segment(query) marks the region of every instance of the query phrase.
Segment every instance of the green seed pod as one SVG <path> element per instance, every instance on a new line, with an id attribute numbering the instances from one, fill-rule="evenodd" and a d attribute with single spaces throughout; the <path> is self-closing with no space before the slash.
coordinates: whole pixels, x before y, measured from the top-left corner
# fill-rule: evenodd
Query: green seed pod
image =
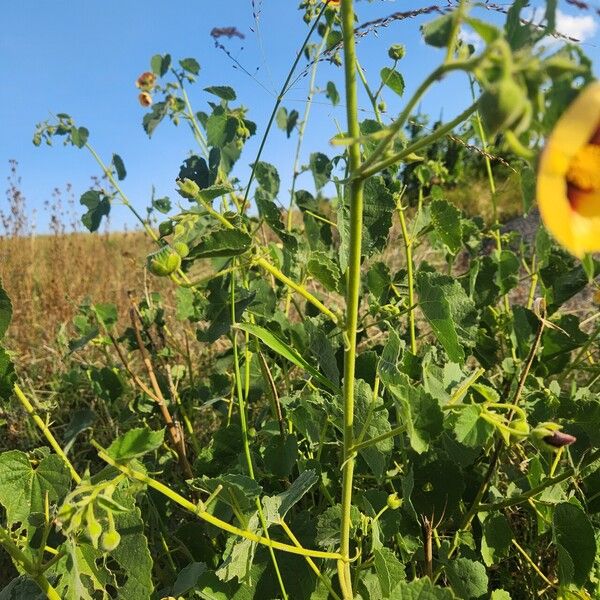
<path id="1" fill-rule="evenodd" d="M 159 232 L 161 238 L 170 235 L 173 231 L 173 223 L 170 221 L 165 221 L 160 223 L 158 228 Z"/>
<path id="2" fill-rule="evenodd" d="M 377 105 L 378 110 L 381 112 L 386 112 L 387 108 L 385 101 L 381 100 L 380 100 Z"/>
<path id="3" fill-rule="evenodd" d="M 175 242 L 171 245 L 175 251 L 180 257 L 185 258 L 189 253 L 189 249 L 188 245 L 184 242 L 179 241 L 181 242 Z"/>
<path id="4" fill-rule="evenodd" d="M 483 93 L 480 98 L 479 109 L 485 130 L 488 135 L 493 136 L 503 130 L 511 127 L 525 112 L 528 101 L 525 91 L 513 78 L 506 76 Z"/>
<path id="5" fill-rule="evenodd" d="M 387 500 L 387 505 L 390 510 L 395 510 L 399 509 L 402 505 L 404 500 L 400 498 L 397 493 L 393 493 L 388 495 Z"/>
<path id="6" fill-rule="evenodd" d="M 517 442 L 529 436 L 530 432 L 529 426 L 526 420 L 522 419 L 515 419 L 510 425 L 511 429 L 516 431 L 510 431 L 510 443 Z"/>
<path id="7" fill-rule="evenodd" d="M 156 276 L 163 277 L 170 275 L 180 268 L 181 264 L 181 257 L 174 249 L 169 246 L 166 246 L 147 256 L 147 267 L 150 272 Z"/>
<path id="8" fill-rule="evenodd" d="M 94 548 L 98 549 L 98 542 L 102 534 L 103 530 L 102 526 L 95 516 L 93 508 L 93 504 L 90 502 L 86 510 L 86 529 L 91 541 Z"/>
<path id="9" fill-rule="evenodd" d="M 194 200 L 199 193 L 200 189 L 197 183 L 187 178 L 186 177 L 183 181 L 178 179 L 176 182 L 179 188 L 179 193 L 184 197 L 189 199 Z"/>
<path id="10" fill-rule="evenodd" d="M 388 50 L 388 55 L 391 59 L 396 61 L 402 59 L 405 55 L 405 49 L 404 45 L 400 44 L 395 44 L 390 46 Z"/>
<path id="11" fill-rule="evenodd" d="M 103 533 L 100 540 L 100 546 L 102 550 L 106 552 L 110 552 L 117 548 L 120 542 L 121 537 L 119 533 L 115 530 L 110 530 Z"/>

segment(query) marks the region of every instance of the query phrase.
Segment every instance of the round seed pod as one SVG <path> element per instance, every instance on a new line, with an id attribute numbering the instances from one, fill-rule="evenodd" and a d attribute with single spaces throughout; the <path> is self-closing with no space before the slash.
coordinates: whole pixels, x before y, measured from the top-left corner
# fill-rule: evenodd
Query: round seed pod
<path id="1" fill-rule="evenodd" d="M 150 272 L 156 276 L 161 277 L 168 276 L 181 267 L 181 256 L 174 249 L 169 246 L 166 246 L 147 256 L 147 267 Z"/>
<path id="2" fill-rule="evenodd" d="M 510 76 L 505 76 L 481 95 L 479 103 L 479 109 L 487 135 L 493 136 L 505 129 L 509 128 L 525 113 L 528 102 L 527 96 L 524 89 Z"/>

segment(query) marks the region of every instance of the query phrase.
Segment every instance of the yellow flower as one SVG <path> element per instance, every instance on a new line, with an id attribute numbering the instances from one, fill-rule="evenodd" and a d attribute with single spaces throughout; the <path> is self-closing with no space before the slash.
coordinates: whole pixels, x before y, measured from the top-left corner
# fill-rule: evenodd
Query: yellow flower
<path id="1" fill-rule="evenodd" d="M 156 82 L 156 75 L 152 72 L 146 72 L 143 73 L 137 78 L 136 83 L 136 87 L 145 91 L 151 90 L 154 86 Z"/>
<path id="2" fill-rule="evenodd" d="M 140 103 L 143 107 L 147 107 L 151 106 L 152 102 L 153 102 L 152 97 L 148 92 L 143 92 L 139 94 L 138 99 Z"/>
<path id="3" fill-rule="evenodd" d="M 537 183 L 537 200 L 542 220 L 555 239 L 576 256 L 581 257 L 586 253 L 600 251 L 600 82 L 596 81 L 586 86 L 576 99 L 567 109 L 558 121 L 552 132 L 540 159 Z"/>

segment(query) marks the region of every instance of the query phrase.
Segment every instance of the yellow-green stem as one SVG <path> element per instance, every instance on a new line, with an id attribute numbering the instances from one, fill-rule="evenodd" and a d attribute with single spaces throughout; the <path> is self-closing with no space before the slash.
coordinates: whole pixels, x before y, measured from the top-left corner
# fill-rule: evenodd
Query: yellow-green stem
<path id="1" fill-rule="evenodd" d="M 349 183 L 348 190 L 350 228 L 349 237 L 348 282 L 346 301 L 345 338 L 343 400 L 343 456 L 342 479 L 342 507 L 340 541 L 340 551 L 344 560 L 338 562 L 338 575 L 345 600 L 351 600 L 353 596 L 349 559 L 350 543 L 351 511 L 355 460 L 354 445 L 354 388 L 356 357 L 356 343 L 360 294 L 361 246 L 362 241 L 364 180 L 355 178 Z M 360 134 L 358 116 L 358 106 L 356 72 L 356 53 L 354 33 L 354 17 L 353 0 L 341 0 L 341 15 L 344 45 L 344 62 L 346 105 L 348 137 L 358 141 Z M 355 140 L 348 149 L 350 179 L 359 171 L 361 164 L 361 154 L 359 142 Z"/>
<path id="2" fill-rule="evenodd" d="M 413 241 L 408 232 L 403 206 L 399 205 L 398 212 L 402 233 L 406 257 L 408 289 L 408 303 L 411 308 L 414 304 L 414 292 L 413 255 L 412 253 Z M 410 343 L 411 351 L 415 356 L 417 353 L 416 334 L 415 323 L 415 312 L 412 308 L 408 314 Z"/>
<path id="3" fill-rule="evenodd" d="M 183 508 L 210 524 L 222 530 L 260 544 L 296 555 L 333 560 L 341 560 L 341 555 L 337 553 L 306 549 L 275 541 L 258 535 L 250 531 L 244 530 L 218 518 L 206 511 L 202 505 L 198 505 L 188 500 L 167 486 L 155 480 L 143 473 L 133 469 L 112 459 L 98 443 L 92 440 L 92 444 L 98 451 L 99 458 L 131 478 L 141 482 L 156 490 Z"/>
<path id="4" fill-rule="evenodd" d="M 81 478 L 46 424 L 36 412 L 34 407 L 27 398 L 19 386 L 16 383 L 13 388 L 15 394 L 20 403 L 31 417 L 48 441 L 55 452 L 63 461 L 69 470 L 72 478 L 77 484 L 81 483 Z"/>

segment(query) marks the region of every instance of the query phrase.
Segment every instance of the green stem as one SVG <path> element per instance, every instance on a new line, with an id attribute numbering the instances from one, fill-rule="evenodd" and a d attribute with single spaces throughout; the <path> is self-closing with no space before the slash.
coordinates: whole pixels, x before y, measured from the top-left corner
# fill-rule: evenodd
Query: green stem
<path id="1" fill-rule="evenodd" d="M 377 105 L 377 97 L 381 90 L 385 82 L 382 82 L 380 87 L 378 91 L 374 93 L 373 92 L 370 87 L 363 69 L 358 60 L 357 59 L 356 64 L 357 71 L 361 81 L 373 108 L 374 113 L 377 121 L 380 125 L 383 125 L 381 114 Z"/>
<path id="2" fill-rule="evenodd" d="M 406 431 L 406 426 L 402 425 L 392 429 L 391 430 L 380 435 L 355 444 L 352 449 L 354 453 L 364 449 L 374 445 L 380 442 L 396 436 L 405 431 Z"/>
<path id="3" fill-rule="evenodd" d="M 443 136 L 450 132 L 457 126 L 466 120 L 477 108 L 478 102 L 475 102 L 466 109 L 451 121 L 437 128 L 430 134 L 421 138 L 397 153 L 391 155 L 377 163 L 372 165 L 367 168 L 367 162 L 371 162 L 370 160 L 365 162 L 359 174 L 361 178 L 367 178 L 375 174 L 388 167 L 398 163 L 425 147 L 429 146 Z"/>
<path id="4" fill-rule="evenodd" d="M 402 233 L 406 257 L 408 288 L 408 303 L 411 308 L 414 304 L 414 276 L 413 271 L 414 267 L 412 250 L 413 246 L 413 239 L 409 236 L 404 213 L 404 209 L 398 200 L 398 212 Z M 411 351 L 413 355 L 417 354 L 416 332 L 415 323 L 415 310 L 410 310 L 408 314 L 410 343 Z"/>
<path id="5" fill-rule="evenodd" d="M 327 7 L 328 1 L 323 6 L 316 18 L 299 50 L 277 97 L 264 134 L 261 141 L 256 157 L 253 163 L 248 183 L 247 184 L 240 212 L 243 213 L 246 207 L 249 197 L 251 185 L 254 179 L 256 166 L 260 159 L 278 110 L 297 66 L 311 37 Z"/>
<path id="6" fill-rule="evenodd" d="M 46 424 L 36 412 L 34 407 L 27 398 L 19 386 L 15 383 L 13 390 L 19 401 L 44 435 L 57 455 L 61 458 L 69 470 L 72 478 L 77 484 L 81 483 L 81 478 Z"/>
<path id="7" fill-rule="evenodd" d="M 240 424 L 245 457 L 249 475 L 254 481 L 255 477 L 249 442 L 248 433 L 246 409 L 246 395 L 242 387 L 242 377 L 239 362 L 239 356 L 237 340 L 237 332 L 233 329 L 232 337 L 232 341 L 234 356 L 234 369 L 236 385 L 240 416 Z M 277 560 L 272 547 L 268 547 L 270 555 L 284 600 L 288 598 Z M 230 287 L 231 309 L 231 320 L 232 328 L 234 328 L 236 323 L 235 304 L 235 276 L 232 274 Z M 270 540 L 268 529 L 260 501 L 257 497 L 256 502 L 257 510 L 266 539 Z M 246 353 L 246 367 L 248 367 L 248 353 Z M 248 348 L 247 339 L 246 341 L 246 348 Z"/>
<path id="8" fill-rule="evenodd" d="M 314 561 L 308 556 L 304 557 L 309 566 L 321 581 L 335 600 L 341 600 L 334 590 L 329 580 L 321 571 Z M 298 548 L 302 547 L 299 541 L 282 518 L 279 523 L 279 524 L 285 532 L 289 538 Z"/>
<path id="9" fill-rule="evenodd" d="M 8 531 L 0 526 L 0 544 L 11 557 L 13 561 L 19 565 L 37 584 L 46 595 L 49 600 L 61 600 L 60 596 L 56 590 L 49 582 L 44 575 L 37 570 L 35 566 L 30 560 L 12 540 Z"/>
<path id="10" fill-rule="evenodd" d="M 104 163 L 92 146 L 88 142 L 84 145 L 92 155 L 114 188 L 120 196 L 122 202 L 132 213 L 144 228 L 153 241 L 159 243 L 159 239 L 147 222 L 137 211 L 133 206 L 126 195 L 122 190 L 113 175 L 111 171 Z"/>
<path id="11" fill-rule="evenodd" d="M 276 267 L 263 258 L 259 258 L 254 262 L 259 266 L 275 276 L 280 281 L 290 288 L 298 293 L 314 306 L 321 312 L 327 316 L 333 321 L 337 323 L 338 321 L 338 317 L 303 286 L 295 282 L 285 275 Z"/>
<path id="12" fill-rule="evenodd" d="M 290 199 L 286 221 L 286 230 L 289 232 L 292 228 L 292 211 L 296 184 L 299 173 L 299 163 L 302 146 L 306 127 L 309 117 L 315 92 L 315 83 L 320 57 L 326 45 L 328 36 L 330 31 L 330 25 L 328 24 L 323 33 L 322 41 L 317 50 L 311 69 L 307 99 L 302 120 L 299 126 L 298 138 L 294 160 L 292 181 L 290 195 Z"/>
<path id="13" fill-rule="evenodd" d="M 363 180 L 355 179 L 349 182 L 349 215 L 350 225 L 349 238 L 348 283 L 346 299 L 346 310 L 343 397 L 343 456 L 342 479 L 342 507 L 340 541 L 340 551 L 344 560 L 338 562 L 338 575 L 345 600 L 351 600 L 353 596 L 349 559 L 352 495 L 355 460 L 354 445 L 354 394 L 358 313 L 360 298 L 361 253 L 363 219 L 363 198 L 364 184 Z M 344 45 L 344 65 L 347 121 L 348 135 L 355 140 L 348 148 L 349 172 L 351 178 L 359 171 L 361 164 L 360 145 L 358 139 L 360 135 L 356 75 L 356 53 L 354 33 L 354 17 L 353 0 L 341 0 L 341 15 Z"/>
<path id="14" fill-rule="evenodd" d="M 559 475 L 547 479 L 537 486 L 517 496 L 512 497 L 493 503 L 482 503 L 478 505 L 477 512 L 494 512 L 503 509 L 519 505 L 540 494 L 545 490 L 562 482 L 574 476 L 580 478 L 584 478 L 590 468 L 595 467 L 594 463 L 600 458 L 600 450 L 597 450 L 591 454 L 587 465 L 579 472 L 573 467 L 567 469 Z"/>
<path id="15" fill-rule="evenodd" d="M 112 459 L 98 443 L 92 440 L 91 444 L 97 449 L 99 458 L 131 478 L 141 482 L 154 489 L 180 506 L 206 522 L 224 531 L 266 546 L 293 554 L 331 560 L 341 560 L 341 555 L 337 553 L 306 549 L 279 542 L 260 536 L 253 532 L 241 529 L 229 523 L 218 518 L 206 511 L 203 505 L 194 504 L 167 486 L 139 471 L 133 469 Z"/>
<path id="16" fill-rule="evenodd" d="M 437 68 L 422 82 L 397 119 L 388 127 L 388 133 L 376 147 L 368 158 L 362 165 L 362 172 L 374 164 L 379 157 L 386 152 L 387 149 L 406 122 L 415 107 L 428 88 L 435 82 L 451 71 L 464 69 L 469 70 L 478 64 L 487 55 L 485 50 L 480 57 L 463 62 L 459 61 L 442 65 Z M 354 137 L 350 134 L 350 137 L 356 138 L 360 135 L 358 131 Z"/>

